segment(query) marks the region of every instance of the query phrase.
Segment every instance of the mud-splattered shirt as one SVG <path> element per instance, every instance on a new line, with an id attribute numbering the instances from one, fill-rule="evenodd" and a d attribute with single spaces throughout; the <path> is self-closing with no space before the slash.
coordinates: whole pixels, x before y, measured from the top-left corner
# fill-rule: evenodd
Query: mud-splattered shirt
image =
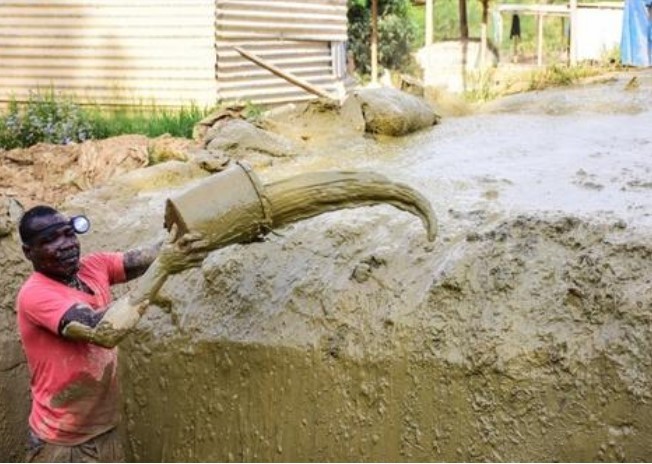
<path id="1" fill-rule="evenodd" d="M 35 271 L 22 286 L 17 297 L 17 309 L 18 327 L 31 374 L 32 407 L 29 419 L 30 428 L 44 441 L 56 444 L 75 445 L 82 443 L 116 426 L 119 420 L 119 403 L 117 379 L 117 348 L 108 349 L 88 343 L 67 340 L 58 333 L 59 324 L 65 312 L 75 303 L 83 303 L 94 309 L 105 308 L 111 301 L 110 285 L 126 281 L 122 253 L 94 253 L 81 258 L 78 276 L 93 291 L 93 295 L 73 289 Z"/>

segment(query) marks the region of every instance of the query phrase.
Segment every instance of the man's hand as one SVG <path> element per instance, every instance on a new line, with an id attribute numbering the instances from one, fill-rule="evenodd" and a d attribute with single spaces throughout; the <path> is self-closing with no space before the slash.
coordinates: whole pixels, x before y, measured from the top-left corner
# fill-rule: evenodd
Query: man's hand
<path id="1" fill-rule="evenodd" d="M 176 224 L 173 224 L 170 231 L 167 239 L 160 248 L 158 255 L 158 259 L 162 270 L 169 274 L 174 274 L 190 268 L 200 266 L 210 250 L 208 241 L 204 239 L 204 235 L 196 232 L 190 232 L 178 237 L 178 229 Z"/>

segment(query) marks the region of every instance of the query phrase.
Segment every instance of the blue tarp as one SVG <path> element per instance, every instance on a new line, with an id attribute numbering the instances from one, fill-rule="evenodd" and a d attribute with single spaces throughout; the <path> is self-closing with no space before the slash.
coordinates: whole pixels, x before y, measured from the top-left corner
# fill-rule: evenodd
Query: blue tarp
<path id="1" fill-rule="evenodd" d="M 625 0 L 623 15 L 623 23 L 621 43 L 621 61 L 623 65 L 642 67 L 652 66 L 652 25 L 648 8 L 652 4 L 652 0 Z"/>

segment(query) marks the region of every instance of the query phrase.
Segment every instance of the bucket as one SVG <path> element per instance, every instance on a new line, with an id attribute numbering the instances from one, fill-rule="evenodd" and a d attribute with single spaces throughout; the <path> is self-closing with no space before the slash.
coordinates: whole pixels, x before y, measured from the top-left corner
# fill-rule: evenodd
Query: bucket
<path id="1" fill-rule="evenodd" d="M 234 163 L 231 167 L 219 173 L 210 176 L 188 190 L 167 200 L 165 214 L 165 226 L 169 231 L 173 224 L 177 225 L 179 235 L 192 231 L 201 233 L 210 244 L 220 247 L 239 242 L 247 242 L 257 239 L 269 231 L 272 222 L 268 206 L 263 193 L 263 185 L 253 171 L 243 163 Z"/>

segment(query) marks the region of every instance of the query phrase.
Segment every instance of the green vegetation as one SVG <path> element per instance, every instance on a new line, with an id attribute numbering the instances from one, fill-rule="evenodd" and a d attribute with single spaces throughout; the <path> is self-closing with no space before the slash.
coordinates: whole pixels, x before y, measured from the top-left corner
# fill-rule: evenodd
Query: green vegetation
<path id="1" fill-rule="evenodd" d="M 530 74 L 529 85 L 528 90 L 539 90 L 553 86 L 564 86 L 571 85 L 582 79 L 602 74 L 610 70 L 614 70 L 615 66 L 599 66 L 583 65 L 572 67 L 554 64 L 544 69 L 535 71 Z"/>
<path id="2" fill-rule="evenodd" d="M 194 125 L 211 112 L 213 108 L 201 108 L 195 105 L 175 109 L 158 107 L 154 104 L 109 108 L 93 105 L 83 106 L 75 102 L 73 97 L 58 93 L 51 89 L 47 91 L 32 93 L 26 103 L 20 104 L 15 101 L 10 102 L 6 111 L 0 115 L 0 148 L 7 149 L 30 146 L 40 142 L 63 144 L 82 142 L 89 139 L 101 139 L 123 134 L 141 134 L 152 137 L 168 134 L 177 137 L 191 138 Z M 253 119 L 260 114 L 260 109 L 252 105 L 245 105 L 244 116 L 250 115 Z"/>
<path id="3" fill-rule="evenodd" d="M 168 134 L 175 137 L 190 138 L 195 124 L 206 116 L 210 111 L 206 109 L 202 109 L 195 105 L 178 109 L 173 109 L 151 105 L 145 106 L 125 107 L 106 109 L 94 105 L 83 110 L 93 128 L 93 138 L 100 139 L 127 133 L 145 135 L 149 137 L 156 137 L 163 134 Z"/>
<path id="4" fill-rule="evenodd" d="M 412 57 L 413 45 L 417 36 L 417 25 L 413 17 L 411 1 L 407 0 L 378 0 L 378 61 L 380 66 L 393 70 L 402 70 L 410 68 L 413 64 Z M 348 33 L 349 41 L 348 46 L 353 55 L 357 71 L 362 74 L 369 74 L 371 59 L 370 53 L 371 33 L 371 8 L 369 0 L 349 0 L 348 18 L 349 26 Z"/>
<path id="5" fill-rule="evenodd" d="M 6 148 L 25 147 L 40 142 L 60 144 L 83 141 L 92 137 L 93 128 L 81 108 L 69 99 L 56 97 L 53 91 L 43 93 L 32 93 L 27 104 L 21 106 L 15 101 L 10 102 L 7 113 L 0 118 L 0 147 Z"/>

